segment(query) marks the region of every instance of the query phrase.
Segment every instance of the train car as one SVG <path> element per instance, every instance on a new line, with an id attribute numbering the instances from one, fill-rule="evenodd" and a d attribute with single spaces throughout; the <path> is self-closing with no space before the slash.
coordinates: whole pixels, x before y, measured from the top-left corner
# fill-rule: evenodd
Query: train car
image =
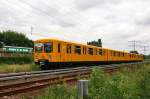
<path id="1" fill-rule="evenodd" d="M 111 63 L 130 62 L 136 62 L 141 61 L 143 60 L 143 56 L 138 54 L 133 54 L 126 52 L 120 51 L 104 48 L 88 45 L 72 42 L 65 41 L 61 40 L 53 39 L 40 39 L 42 40 L 38 40 L 34 41 L 34 59 L 35 63 L 41 65 L 44 69 L 49 67 L 52 68 L 58 66 L 65 66 L 86 65 L 86 66 L 88 65 L 107 64 Z"/>

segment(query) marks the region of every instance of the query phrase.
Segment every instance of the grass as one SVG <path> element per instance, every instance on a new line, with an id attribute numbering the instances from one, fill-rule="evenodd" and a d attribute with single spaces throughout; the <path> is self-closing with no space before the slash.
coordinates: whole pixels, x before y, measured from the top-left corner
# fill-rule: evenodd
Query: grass
<path id="1" fill-rule="evenodd" d="M 47 89 L 47 90 L 43 96 L 39 97 L 34 97 L 34 99 L 77 99 L 77 94 L 76 87 L 74 86 L 67 87 L 69 86 L 65 84 L 63 86 L 61 85 L 49 86 Z M 70 89 L 71 87 L 71 91 Z"/>
<path id="2" fill-rule="evenodd" d="M 29 64 L 0 64 L 0 73 L 13 73 L 22 72 L 35 71 L 39 70 L 39 66 L 38 66 L 33 63 Z"/>
<path id="3" fill-rule="evenodd" d="M 19 54 L 14 54 L 13 57 L 0 57 L 0 73 L 13 73 L 22 72 L 35 71 L 40 69 L 39 66 L 38 66 L 33 63 L 33 56 L 31 55 L 20 56 Z"/>
<path id="4" fill-rule="evenodd" d="M 150 64 L 144 64 L 146 65 L 138 66 L 137 65 L 137 69 L 132 71 L 126 68 L 112 75 L 109 75 L 98 69 L 97 68 L 93 69 L 93 71 L 89 80 L 89 95 L 87 99 L 150 99 L 150 77 Z M 66 85 L 62 85 L 50 86 L 43 95 L 37 98 L 38 97 L 34 97 L 34 99 L 77 99 L 77 90 L 76 86 L 69 86 L 65 84 Z"/>
<path id="5" fill-rule="evenodd" d="M 31 55 L 21 56 L 15 55 L 12 57 L 0 57 L 0 64 L 25 64 L 23 63 L 29 64 L 33 62 L 33 56 Z"/>

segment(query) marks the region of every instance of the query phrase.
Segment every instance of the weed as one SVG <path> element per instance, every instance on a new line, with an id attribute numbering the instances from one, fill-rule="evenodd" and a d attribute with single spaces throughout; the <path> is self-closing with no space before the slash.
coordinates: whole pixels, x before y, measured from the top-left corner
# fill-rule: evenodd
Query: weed
<path id="1" fill-rule="evenodd" d="M 145 64 L 147 65 L 138 66 L 138 67 L 136 70 L 132 71 L 126 68 L 121 70 L 112 75 L 109 75 L 105 73 L 97 68 L 93 69 L 92 73 L 89 80 L 89 94 L 88 99 L 150 99 L 150 85 L 149 87 L 150 81 L 150 64 Z M 65 84 L 66 85 L 57 85 L 48 87 L 45 93 L 38 99 L 77 99 L 77 90 L 76 86 L 69 86 Z M 38 97 L 34 98 L 37 99 L 37 98 Z"/>

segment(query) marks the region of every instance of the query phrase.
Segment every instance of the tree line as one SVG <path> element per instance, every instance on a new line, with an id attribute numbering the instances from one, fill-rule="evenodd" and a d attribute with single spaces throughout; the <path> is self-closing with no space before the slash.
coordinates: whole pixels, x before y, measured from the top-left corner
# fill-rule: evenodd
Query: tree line
<path id="1" fill-rule="evenodd" d="M 0 32 L 0 47 L 5 46 L 11 46 L 26 47 L 33 47 L 33 43 L 31 39 L 30 41 L 30 39 L 26 37 L 27 36 L 22 33 L 16 32 L 17 31 L 7 30 L 9 31 L 4 31 Z M 99 46 L 97 47 L 102 47 L 102 44 L 101 39 L 98 39 L 96 42 L 95 40 L 93 41 L 87 42 L 88 45 Z"/>
<path id="2" fill-rule="evenodd" d="M 102 47 L 102 43 L 101 39 L 97 39 L 99 40 L 95 41 L 96 40 L 92 41 L 86 43 L 89 45 L 94 45 L 92 46 Z"/>
<path id="3" fill-rule="evenodd" d="M 4 31 L 0 32 L 0 47 L 5 46 L 11 46 L 26 47 L 32 47 L 33 45 L 32 39 L 31 41 L 30 39 L 26 37 L 27 36 L 22 33 L 20 33 L 15 31 L 7 30 L 9 31 Z"/>
<path id="4" fill-rule="evenodd" d="M 143 56 L 146 58 L 144 59 L 150 59 L 150 54 L 148 55 Z"/>

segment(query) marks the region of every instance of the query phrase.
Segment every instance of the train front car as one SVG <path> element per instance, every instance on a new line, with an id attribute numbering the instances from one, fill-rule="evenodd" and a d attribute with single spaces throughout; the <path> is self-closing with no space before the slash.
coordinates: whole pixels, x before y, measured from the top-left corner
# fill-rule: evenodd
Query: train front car
<path id="1" fill-rule="evenodd" d="M 53 53 L 53 42 L 50 40 L 36 40 L 38 41 L 34 41 L 34 62 L 39 65 L 40 65 L 42 69 L 47 69 L 48 66 L 46 66 L 50 63 L 48 62 L 51 61 L 51 57 Z"/>

